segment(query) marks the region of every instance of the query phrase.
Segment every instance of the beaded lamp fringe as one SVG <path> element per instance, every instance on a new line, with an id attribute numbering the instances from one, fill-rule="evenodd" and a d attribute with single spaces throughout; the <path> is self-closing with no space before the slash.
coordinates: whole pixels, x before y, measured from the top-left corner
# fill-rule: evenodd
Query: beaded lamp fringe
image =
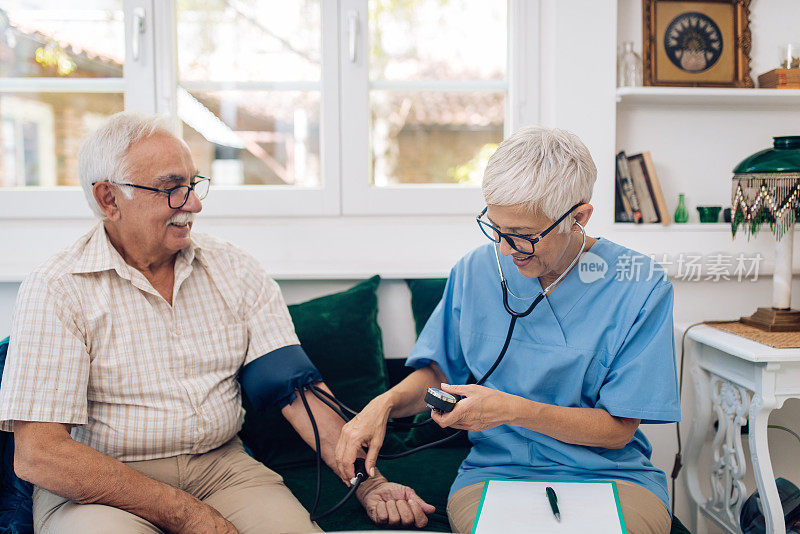
<path id="1" fill-rule="evenodd" d="M 731 230 L 734 238 L 740 227 L 747 237 L 757 234 L 763 224 L 767 224 L 778 241 L 788 231 L 800 217 L 800 173 L 759 173 L 755 174 L 734 174 L 733 186 Z"/>

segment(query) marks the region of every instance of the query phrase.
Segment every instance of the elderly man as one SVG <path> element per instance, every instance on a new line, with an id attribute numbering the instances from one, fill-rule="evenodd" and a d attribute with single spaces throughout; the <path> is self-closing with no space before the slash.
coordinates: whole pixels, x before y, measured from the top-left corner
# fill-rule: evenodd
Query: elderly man
<path id="1" fill-rule="evenodd" d="M 34 524 L 37 532 L 303 532 L 319 530 L 278 475 L 247 455 L 237 434 L 244 420 L 237 374 L 267 374 L 303 356 L 279 288 L 251 256 L 223 241 L 191 233 L 192 223 L 208 190 L 209 180 L 198 175 L 186 143 L 172 135 L 164 118 L 120 112 L 87 137 L 79 153 L 79 176 L 91 208 L 103 219 L 92 231 L 33 271 L 20 289 L 0 397 L 0 428 L 16 433 L 15 470 L 20 477 L 34 483 Z M 433 508 L 408 489 L 375 475 L 362 484 L 356 495 L 376 522 L 423 526 Z M 314 396 L 307 396 L 320 431 L 322 457 L 330 465 L 343 422 Z M 308 444 L 315 443 L 310 421 L 291 384 L 279 398 L 283 414 Z M 247 391 L 248 396 L 276 396 L 275 392 Z"/>

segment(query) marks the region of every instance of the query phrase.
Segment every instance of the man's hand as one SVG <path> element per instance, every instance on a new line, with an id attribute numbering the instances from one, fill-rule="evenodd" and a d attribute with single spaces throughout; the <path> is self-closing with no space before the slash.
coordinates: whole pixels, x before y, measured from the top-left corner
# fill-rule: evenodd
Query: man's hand
<path id="1" fill-rule="evenodd" d="M 182 523 L 181 527 L 174 531 L 177 534 L 238 534 L 238 530 L 215 509 L 197 500 L 195 505 L 188 509 L 185 514 L 186 520 Z"/>
<path id="2" fill-rule="evenodd" d="M 409 527 L 413 525 L 419 528 L 425 527 L 428 522 L 427 514 L 435 512 L 435 507 L 425 502 L 409 487 L 387 481 L 384 477 L 380 476 L 366 480 L 357 490 L 356 495 L 372 521 L 377 524 Z"/>
<path id="3" fill-rule="evenodd" d="M 450 413 L 444 413 L 434 410 L 431 415 L 432 419 L 443 428 L 447 427 L 472 431 L 481 431 L 507 423 L 512 419 L 511 407 L 516 396 L 479 385 L 455 385 L 441 384 L 441 390 L 465 397 L 458 402 Z"/>
<path id="4" fill-rule="evenodd" d="M 59 423 L 15 421 L 15 472 L 23 479 L 79 504 L 100 504 L 121 509 L 143 518 L 166 532 L 183 534 L 194 533 L 234 534 L 237 530 L 218 511 L 185 492 L 150 478 L 123 463 L 71 439 L 69 425 Z"/>

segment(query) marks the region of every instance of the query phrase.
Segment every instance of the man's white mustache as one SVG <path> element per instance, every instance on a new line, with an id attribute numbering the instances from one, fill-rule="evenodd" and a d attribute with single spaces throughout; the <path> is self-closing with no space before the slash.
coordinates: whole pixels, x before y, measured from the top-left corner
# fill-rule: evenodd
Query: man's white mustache
<path id="1" fill-rule="evenodd" d="M 168 225 L 173 223 L 177 224 L 182 225 L 193 223 L 194 219 L 194 213 L 179 213 L 172 216 L 167 222 Z"/>

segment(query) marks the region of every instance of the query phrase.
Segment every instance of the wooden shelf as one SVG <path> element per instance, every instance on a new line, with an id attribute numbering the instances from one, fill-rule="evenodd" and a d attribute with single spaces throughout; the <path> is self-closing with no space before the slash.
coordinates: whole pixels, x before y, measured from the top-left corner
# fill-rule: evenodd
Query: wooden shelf
<path id="1" fill-rule="evenodd" d="M 699 232 L 724 233 L 731 234 L 731 227 L 730 223 L 719 222 L 721 223 L 672 223 L 666 226 L 657 223 L 649 224 L 617 223 L 613 223 L 613 227 L 614 231 L 647 232 Z M 800 233 L 800 222 L 794 228 L 795 233 Z M 743 230 L 740 230 L 736 235 L 743 234 Z"/>
<path id="2" fill-rule="evenodd" d="M 666 226 L 658 223 L 650 224 L 613 223 L 613 230 L 618 231 L 645 232 L 724 232 L 731 233 L 731 223 L 723 223 L 679 223 L 681 224 L 672 223 Z"/>
<path id="3" fill-rule="evenodd" d="M 671 87 L 624 87 L 617 89 L 616 94 L 617 102 L 622 105 L 704 105 L 735 106 L 768 107 L 781 106 L 792 107 L 800 105 L 800 89 L 748 89 L 726 88 L 693 88 Z"/>

